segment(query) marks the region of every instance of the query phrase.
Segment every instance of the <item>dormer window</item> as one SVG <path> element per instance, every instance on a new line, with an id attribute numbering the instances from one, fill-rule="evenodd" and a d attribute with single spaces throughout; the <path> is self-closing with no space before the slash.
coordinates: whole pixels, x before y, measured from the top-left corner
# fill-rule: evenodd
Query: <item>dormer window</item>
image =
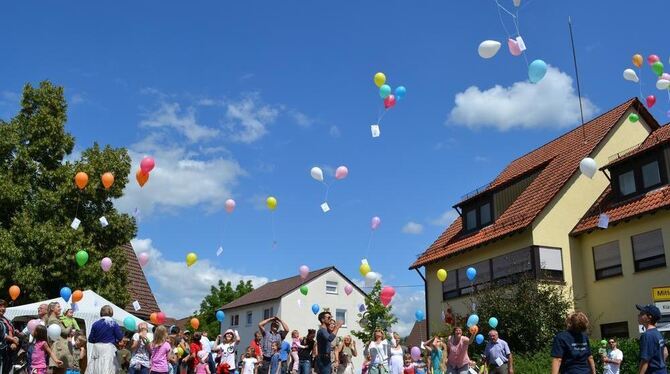
<path id="1" fill-rule="evenodd" d="M 463 207 L 464 228 L 466 232 L 473 231 L 488 225 L 492 223 L 493 212 L 491 200 L 487 199 L 483 199 Z"/>
<path id="2" fill-rule="evenodd" d="M 620 198 L 627 198 L 647 192 L 667 183 L 667 178 L 662 156 L 658 154 L 653 154 L 644 157 L 631 160 L 622 165 L 618 165 L 611 170 L 612 176 L 613 188 L 617 191 Z"/>

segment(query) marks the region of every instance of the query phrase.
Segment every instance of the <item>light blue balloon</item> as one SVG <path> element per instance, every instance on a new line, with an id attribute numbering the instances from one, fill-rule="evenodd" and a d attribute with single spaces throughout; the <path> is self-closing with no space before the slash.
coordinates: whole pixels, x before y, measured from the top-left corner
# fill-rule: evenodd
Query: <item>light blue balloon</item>
<path id="1" fill-rule="evenodd" d="M 313 304 L 311 308 L 312 311 L 315 315 L 318 314 L 319 310 L 320 310 L 320 306 L 317 304 Z"/>
<path id="2" fill-rule="evenodd" d="M 406 94 L 406 88 L 403 86 L 398 86 L 395 90 L 395 94 L 396 100 L 400 100 L 403 99 Z"/>
<path id="3" fill-rule="evenodd" d="M 477 334 L 475 338 L 476 343 L 478 344 L 482 344 L 484 341 L 484 336 L 481 334 Z"/>
<path id="4" fill-rule="evenodd" d="M 385 84 L 381 86 L 379 90 L 379 94 L 382 99 L 384 99 L 391 94 L 392 91 L 390 86 Z"/>
<path id="5" fill-rule="evenodd" d="M 68 287 L 62 287 L 60 291 L 60 296 L 67 302 L 68 302 L 71 296 L 72 292 L 70 288 Z"/>
<path id="6" fill-rule="evenodd" d="M 225 313 L 222 311 L 220 310 L 216 312 L 216 317 L 219 322 L 223 322 L 225 318 Z"/>
<path id="7" fill-rule="evenodd" d="M 129 331 L 135 331 L 136 329 L 136 322 L 134 318 L 130 316 L 128 316 L 124 318 L 123 323 L 125 328 Z"/>
<path id="8" fill-rule="evenodd" d="M 425 319 L 425 315 L 424 311 L 420 310 L 418 310 L 415 312 L 415 316 L 416 320 L 420 322 L 424 320 Z"/>
<path id="9" fill-rule="evenodd" d="M 469 316 L 467 320 L 467 327 L 471 327 L 478 324 L 479 323 L 479 319 L 478 315 L 474 314 L 473 314 Z"/>
<path id="10" fill-rule="evenodd" d="M 496 317 L 491 317 L 488 322 L 491 328 L 496 328 L 498 324 L 498 321 Z"/>
<path id="11" fill-rule="evenodd" d="M 538 59 L 533 61 L 529 66 L 528 75 L 529 75 L 529 79 L 531 83 L 537 83 L 542 80 L 545 75 L 547 71 L 547 64 L 542 60 Z"/>
<path id="12" fill-rule="evenodd" d="M 466 275 L 469 280 L 472 281 L 474 280 L 477 274 L 476 268 L 470 267 L 466 270 Z"/>

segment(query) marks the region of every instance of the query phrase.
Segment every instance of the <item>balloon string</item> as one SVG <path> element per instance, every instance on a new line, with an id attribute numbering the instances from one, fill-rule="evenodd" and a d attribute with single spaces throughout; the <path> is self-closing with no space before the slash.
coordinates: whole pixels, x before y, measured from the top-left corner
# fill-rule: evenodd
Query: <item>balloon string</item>
<path id="1" fill-rule="evenodd" d="M 494 0 L 497 6 L 497 10 L 499 17 L 500 22 L 503 28 L 507 35 L 508 39 L 512 38 L 511 37 L 511 35 L 508 30 L 504 23 L 500 9 L 502 8 L 505 9 L 499 4 L 498 0 Z"/>
<path id="2" fill-rule="evenodd" d="M 81 190 L 80 190 L 77 196 L 76 210 L 75 214 L 75 218 L 77 218 L 79 205 L 80 201 L 80 198 Z"/>
<path id="3" fill-rule="evenodd" d="M 328 201 L 328 197 L 330 188 L 330 185 L 328 184 L 324 181 L 325 182 L 321 182 L 326 186 L 325 198 L 324 196 L 324 202 L 326 202 Z"/>
<path id="4" fill-rule="evenodd" d="M 385 109 L 382 114 L 378 117 L 377 124 L 379 125 L 382 119 L 388 111 L 388 109 Z"/>
<path id="5" fill-rule="evenodd" d="M 226 226 L 227 216 L 224 216 L 223 222 L 222 224 L 222 228 L 220 236 L 221 237 L 220 244 L 221 246 L 223 243 L 223 242 L 225 235 L 225 230 Z"/>
<path id="6" fill-rule="evenodd" d="M 275 249 L 276 249 L 277 245 L 275 229 L 274 214 L 274 212 L 271 212 L 271 217 L 272 235 L 273 240 L 272 244 L 272 248 Z"/>
<path id="7" fill-rule="evenodd" d="M 374 231 L 375 230 L 371 230 L 370 233 L 367 247 L 366 251 L 366 255 L 365 258 L 367 258 L 371 247 Z"/>
<path id="8" fill-rule="evenodd" d="M 641 66 L 639 69 L 638 67 L 639 73 L 638 80 L 639 86 L 640 100 L 642 101 L 644 98 L 642 90 L 642 81 L 641 76 L 642 78 Z"/>

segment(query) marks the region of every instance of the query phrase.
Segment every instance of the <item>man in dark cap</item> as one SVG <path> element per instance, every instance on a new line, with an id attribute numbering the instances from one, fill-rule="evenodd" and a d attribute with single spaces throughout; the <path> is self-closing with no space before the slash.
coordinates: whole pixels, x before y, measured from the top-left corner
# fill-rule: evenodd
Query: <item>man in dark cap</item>
<path id="1" fill-rule="evenodd" d="M 640 337 L 640 357 L 639 374 L 654 374 L 667 373 L 666 364 L 665 362 L 668 356 L 668 351 L 665 345 L 665 340 L 656 327 L 656 324 L 661 317 L 660 309 L 654 305 L 650 304 L 648 305 L 635 305 L 639 311 L 638 320 L 640 324 L 644 326 L 644 331 Z"/>

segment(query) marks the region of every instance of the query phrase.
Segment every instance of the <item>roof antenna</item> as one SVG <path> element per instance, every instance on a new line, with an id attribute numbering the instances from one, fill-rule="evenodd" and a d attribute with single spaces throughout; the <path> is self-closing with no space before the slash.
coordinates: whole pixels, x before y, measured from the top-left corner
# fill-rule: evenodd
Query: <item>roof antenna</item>
<path id="1" fill-rule="evenodd" d="M 584 143 L 587 143 L 585 133 L 584 123 L 584 119 L 581 94 L 580 85 L 578 71 L 577 62 L 575 50 L 573 34 L 572 28 L 571 17 L 569 16 L 568 20 L 570 35 L 572 50 L 577 86 L 579 101 L 581 120 L 582 134 Z"/>

